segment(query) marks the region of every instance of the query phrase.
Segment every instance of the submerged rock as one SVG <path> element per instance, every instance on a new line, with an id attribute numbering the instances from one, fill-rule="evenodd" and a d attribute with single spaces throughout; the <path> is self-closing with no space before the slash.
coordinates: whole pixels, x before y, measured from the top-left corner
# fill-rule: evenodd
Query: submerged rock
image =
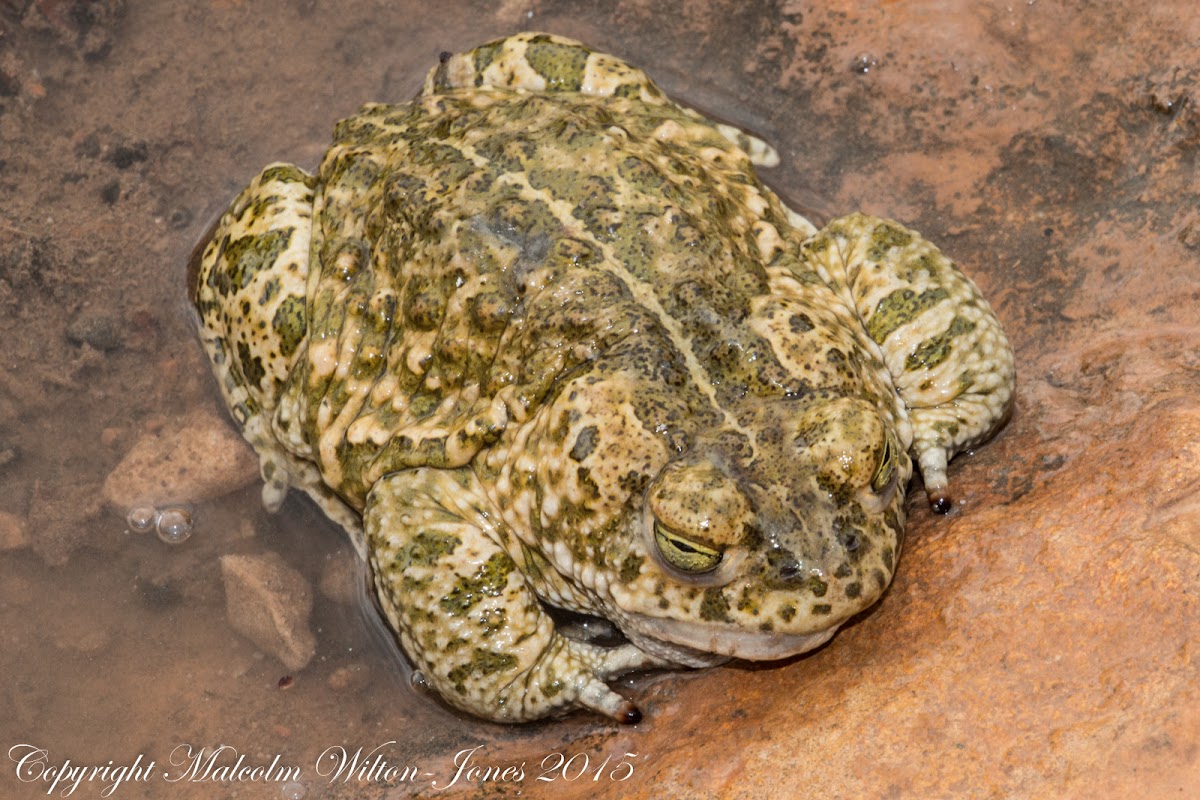
<path id="1" fill-rule="evenodd" d="M 362 564 L 353 557 L 330 558 L 323 568 L 318 586 L 323 596 L 340 604 L 349 605 L 358 602 L 363 595 L 362 584 L 364 577 Z"/>
<path id="2" fill-rule="evenodd" d="M 232 627 L 265 652 L 275 657 L 290 670 L 298 671 L 304 668 L 315 653 L 316 639 L 308 624 L 314 595 L 308 582 L 299 572 L 287 565 L 277 553 L 270 552 L 257 555 L 226 555 L 220 559 L 225 588 L 227 616 Z"/>
<path id="3" fill-rule="evenodd" d="M 231 426 L 213 412 L 206 410 L 187 414 L 176 426 L 168 425 L 158 432 L 147 432 L 140 438 L 107 477 L 104 486 L 104 498 L 109 505 L 123 512 L 140 505 L 162 505 L 178 502 L 198 502 L 222 496 L 248 485 L 259 477 L 257 457 Z"/>
<path id="4" fill-rule="evenodd" d="M 26 524 L 24 519 L 12 513 L 0 511 L 0 551 L 18 550 L 29 546 L 30 540 Z"/>
<path id="5" fill-rule="evenodd" d="M 55 483 L 36 482 L 31 499 L 26 527 L 32 548 L 49 566 L 64 566 L 79 548 L 86 546 L 104 551 L 112 551 L 122 546 L 117 527 L 102 524 L 102 507 L 100 497 L 100 482 L 63 480 Z"/>

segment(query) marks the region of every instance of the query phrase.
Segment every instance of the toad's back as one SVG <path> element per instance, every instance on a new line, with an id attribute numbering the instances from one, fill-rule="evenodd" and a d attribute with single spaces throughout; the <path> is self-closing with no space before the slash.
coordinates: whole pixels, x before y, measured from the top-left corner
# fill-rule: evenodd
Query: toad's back
<path id="1" fill-rule="evenodd" d="M 756 180 L 746 155 L 712 127 L 673 106 L 632 99 L 496 90 L 423 97 L 406 106 L 372 106 L 341 124 L 319 174 L 326 188 L 316 203 L 313 249 L 322 267 L 309 281 L 312 303 L 307 358 L 291 387 L 306 442 L 315 443 L 327 479 L 358 502 L 382 474 L 413 465 L 460 466 L 496 438 L 511 416 L 523 419 L 539 406 L 559 376 L 585 367 L 613 379 L 645 381 L 644 391 L 682 396 L 696 427 L 745 426 L 747 398 L 795 396 L 819 387 L 880 394 L 879 381 L 865 388 L 859 364 L 820 369 L 830 348 L 859 360 L 863 349 L 843 304 L 819 278 L 807 283 L 810 299 L 827 323 L 792 341 L 811 368 L 788 371 L 765 340 L 747 325 L 754 299 L 768 295 L 768 265 L 799 270 L 799 242 L 775 198 Z"/>

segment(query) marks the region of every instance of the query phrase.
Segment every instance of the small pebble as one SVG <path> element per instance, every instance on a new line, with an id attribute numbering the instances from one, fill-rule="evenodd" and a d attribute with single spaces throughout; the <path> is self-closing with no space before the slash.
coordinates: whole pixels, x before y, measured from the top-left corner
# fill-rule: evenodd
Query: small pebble
<path id="1" fill-rule="evenodd" d="M 323 567 L 319 582 L 319 589 L 324 596 L 338 603 L 349 605 L 357 603 L 362 592 L 362 581 L 364 580 L 358 560 L 348 556 L 328 559 Z"/>
<path id="2" fill-rule="evenodd" d="M 164 509 L 158 517 L 157 526 L 157 532 L 160 539 L 169 544 L 179 544 L 187 540 L 192 533 L 193 525 L 191 514 L 186 509 L 176 507 Z"/>
<path id="3" fill-rule="evenodd" d="M 327 686 L 336 691 L 344 691 L 361 687 L 367 679 L 367 673 L 361 665 L 351 666 L 343 665 L 334 670 L 327 679 Z"/>
<path id="4" fill-rule="evenodd" d="M 0 444 L 0 468 L 16 462 L 20 455 L 20 450 L 15 446 L 7 446 Z"/>
<path id="5" fill-rule="evenodd" d="M 4 511 L 0 511 L 0 551 L 16 550 L 27 547 L 31 544 L 27 523 L 24 518 Z"/>
<path id="6" fill-rule="evenodd" d="M 117 349 L 121 344 L 118 321 L 112 316 L 102 313 L 83 311 L 68 326 L 66 333 L 68 339 L 71 343 L 80 345 L 85 343 L 101 351 L 111 351 Z"/>

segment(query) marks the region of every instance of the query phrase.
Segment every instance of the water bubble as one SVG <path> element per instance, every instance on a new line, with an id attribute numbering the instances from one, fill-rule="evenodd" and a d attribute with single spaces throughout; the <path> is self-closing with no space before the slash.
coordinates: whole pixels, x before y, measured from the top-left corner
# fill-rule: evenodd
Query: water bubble
<path id="1" fill-rule="evenodd" d="M 149 506 L 137 506 L 128 511 L 126 521 L 131 531 L 138 533 L 144 533 L 150 531 L 154 527 L 157 516 L 157 510 Z"/>
<path id="2" fill-rule="evenodd" d="M 306 794 L 306 788 L 304 784 L 298 781 L 290 781 L 284 784 L 281 788 L 282 795 L 285 800 L 302 800 Z"/>
<path id="3" fill-rule="evenodd" d="M 160 539 L 169 544 L 179 544 L 187 540 L 192 533 L 193 525 L 191 514 L 187 509 L 176 507 L 170 507 L 162 510 L 158 517 L 157 524 L 157 532 Z"/>
<path id="4" fill-rule="evenodd" d="M 410 677 L 410 684 L 412 688 L 420 692 L 427 692 L 431 691 L 430 683 L 422 671 L 418 670 L 414 670 Z"/>

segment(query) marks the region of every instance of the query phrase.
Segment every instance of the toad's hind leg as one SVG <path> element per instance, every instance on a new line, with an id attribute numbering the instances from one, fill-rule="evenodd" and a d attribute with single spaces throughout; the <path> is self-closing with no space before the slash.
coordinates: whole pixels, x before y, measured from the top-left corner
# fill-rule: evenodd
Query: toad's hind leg
<path id="1" fill-rule="evenodd" d="M 654 105 L 670 102 L 643 71 L 611 55 L 596 52 L 575 40 L 544 33 L 525 32 L 490 42 L 464 53 L 443 55 L 440 63 L 428 75 L 422 91 L 423 95 L 438 94 L 455 89 L 487 87 L 544 92 L 576 92 L 597 96 L 638 96 Z"/>
<path id="2" fill-rule="evenodd" d="M 520 546 L 485 509 L 481 488 L 470 469 L 444 470 L 421 468 L 394 473 L 378 482 L 368 497 L 364 518 L 369 554 L 380 604 L 403 647 L 431 685 L 448 703 L 470 713 L 503 722 L 525 721 L 575 707 L 588 707 L 621 722 L 637 722 L 641 716 L 634 705 L 605 685 L 608 678 L 657 663 L 632 645 L 604 649 L 561 636 L 507 549 Z"/>
<path id="3" fill-rule="evenodd" d="M 194 255 L 189 271 L 190 295 L 200 317 L 200 333 L 228 408 L 246 438 L 260 455 L 264 505 L 275 511 L 282 502 L 297 460 L 282 447 L 272 428 L 272 417 L 306 335 L 306 290 L 315 178 L 291 164 L 273 164 L 264 169 L 234 200 L 214 228 L 208 244 Z"/>
<path id="4" fill-rule="evenodd" d="M 1010 411 L 1015 381 L 1014 359 L 1009 344 L 996 317 L 971 280 L 931 243 L 895 222 L 854 213 L 834 221 L 802 245 L 806 256 L 856 309 L 868 336 L 878 345 L 898 393 L 906 405 L 913 428 L 913 450 L 920 467 L 931 507 L 944 514 L 951 506 L 946 468 L 949 458 L 987 438 L 1002 425 Z"/>
<path id="5" fill-rule="evenodd" d="M 635 97 L 652 106 L 667 105 L 678 108 L 698 120 L 704 119 L 699 113 L 671 101 L 643 71 L 612 55 L 594 51 L 578 41 L 550 34 L 525 32 L 490 42 L 465 53 L 444 55 L 440 63 L 428 75 L 421 94 L 428 95 L 464 88 L 490 87 L 546 92 L 565 91 L 600 97 Z M 772 167 L 779 163 L 778 153 L 766 142 L 734 126 L 722 123 L 709 123 L 725 138 L 742 149 L 754 165 Z"/>

